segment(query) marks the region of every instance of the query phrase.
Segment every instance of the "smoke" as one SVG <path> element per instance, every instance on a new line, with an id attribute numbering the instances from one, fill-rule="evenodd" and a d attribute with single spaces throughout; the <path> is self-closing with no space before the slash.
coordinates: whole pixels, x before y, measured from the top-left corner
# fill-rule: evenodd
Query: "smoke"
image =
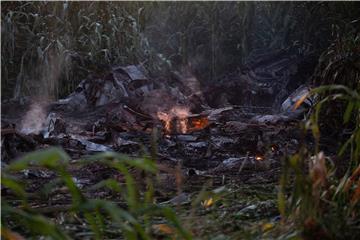
<path id="1" fill-rule="evenodd" d="M 141 109 L 154 117 L 157 117 L 157 112 L 159 111 L 166 112 L 170 110 L 173 106 L 181 104 L 180 103 L 179 96 L 171 93 L 171 90 L 165 89 L 157 89 L 151 91 L 145 95 L 141 105 L 140 106 Z"/>
<path id="2" fill-rule="evenodd" d="M 54 53 L 54 51 L 50 51 L 41 62 L 41 64 L 34 71 L 34 76 L 39 76 L 39 79 L 34 79 L 34 83 L 39 84 L 35 88 L 31 97 L 32 102 L 29 108 L 21 122 L 20 132 L 27 134 L 33 133 L 38 134 L 45 127 L 46 123 L 47 114 L 46 107 L 56 98 L 58 86 L 58 81 L 61 74 L 62 70 L 64 55 L 61 53 Z"/>
<path id="3" fill-rule="evenodd" d="M 42 62 L 40 66 L 37 70 L 38 72 L 38 76 L 40 76 L 39 81 L 40 86 L 36 89 L 35 94 L 36 92 L 36 97 L 40 97 L 44 100 L 48 100 L 49 101 L 53 100 L 57 97 L 58 93 L 59 83 L 59 79 L 61 75 L 65 56 L 62 52 L 54 50 L 55 51 L 50 51 Z"/>
<path id="4" fill-rule="evenodd" d="M 200 82 L 197 77 L 193 74 L 194 68 L 193 64 L 190 62 L 188 65 L 188 66 L 182 68 L 181 73 L 181 81 L 187 89 L 187 93 L 190 95 L 196 94 L 198 95 L 202 95 L 202 90 Z"/>
<path id="5" fill-rule="evenodd" d="M 27 134 L 33 133 L 38 134 L 45 127 L 46 117 L 46 113 L 44 105 L 41 104 L 37 102 L 35 102 L 31 104 L 29 109 L 25 115 L 21 122 L 21 127 L 20 132 Z"/>

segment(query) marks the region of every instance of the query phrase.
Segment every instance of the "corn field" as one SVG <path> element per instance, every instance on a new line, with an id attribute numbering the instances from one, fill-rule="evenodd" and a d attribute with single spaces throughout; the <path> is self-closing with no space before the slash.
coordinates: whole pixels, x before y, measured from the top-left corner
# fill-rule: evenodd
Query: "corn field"
<path id="1" fill-rule="evenodd" d="M 279 4 L 268 2 L 233 2 L 229 3 L 213 2 L 173 2 L 3 2 L 1 15 L 2 39 L 2 97 L 36 96 L 41 95 L 57 99 L 71 92 L 80 80 L 90 74 L 101 74 L 112 65 L 142 64 L 155 76 L 167 76 L 170 72 L 189 67 L 205 85 L 207 81 L 214 81 L 227 72 L 239 66 L 254 49 L 288 48 L 295 45 L 319 55 L 329 44 L 328 40 L 337 28 L 337 33 L 353 31 L 356 24 L 348 25 L 360 12 L 355 2 L 333 3 L 304 2 Z"/>
<path id="2" fill-rule="evenodd" d="M 198 1 L 194 2 L 120 1 L 1 1 L 1 97 L 3 110 L 1 122 L 1 192 L 1 238 L 9 239 L 83 239 L 360 239 L 360 4 L 356 2 L 310 2 Z"/>

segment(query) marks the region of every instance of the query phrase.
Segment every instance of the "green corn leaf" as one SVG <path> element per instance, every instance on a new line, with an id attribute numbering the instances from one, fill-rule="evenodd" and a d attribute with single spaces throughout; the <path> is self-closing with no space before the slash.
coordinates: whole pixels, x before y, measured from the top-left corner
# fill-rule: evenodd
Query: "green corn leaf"
<path id="1" fill-rule="evenodd" d="M 26 192 L 25 192 L 23 184 L 20 184 L 17 180 L 12 178 L 12 177 L 2 174 L 1 179 L 1 184 L 6 187 L 10 189 L 16 194 L 22 198 L 23 198 L 26 196 Z"/>
<path id="2" fill-rule="evenodd" d="M 353 101 L 349 101 L 349 103 L 348 103 L 343 117 L 343 121 L 344 123 L 348 123 L 352 114 L 352 112 L 355 106 L 355 102 Z"/>
<path id="3" fill-rule="evenodd" d="M 61 165 L 68 163 L 69 159 L 70 159 L 68 155 L 62 150 L 60 148 L 52 147 L 44 150 L 40 150 L 30 153 L 26 155 L 20 159 L 10 164 L 5 170 L 12 171 L 19 171 L 25 169 L 31 165 L 34 165 L 46 167 L 53 169 L 58 167 Z"/>
<path id="4" fill-rule="evenodd" d="M 26 225 L 29 230 L 35 234 L 52 237 L 50 238 L 58 240 L 63 240 L 70 239 L 68 235 L 62 230 L 59 228 L 48 219 L 40 215 L 38 215 L 30 214 L 22 210 L 11 207 L 5 205 L 5 207 L 3 204 L 2 208 L 4 215 L 5 216 L 9 216 L 13 218 L 15 217 L 20 219 L 22 221 L 17 221 Z"/>

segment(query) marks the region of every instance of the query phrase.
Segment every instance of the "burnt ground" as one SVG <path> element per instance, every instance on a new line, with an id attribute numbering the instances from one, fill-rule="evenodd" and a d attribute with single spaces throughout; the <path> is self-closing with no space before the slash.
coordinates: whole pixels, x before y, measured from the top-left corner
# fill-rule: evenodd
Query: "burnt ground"
<path id="1" fill-rule="evenodd" d="M 280 51 L 276 56 L 262 56 L 258 63 L 250 62 L 246 69 L 227 76 L 217 83 L 206 88 L 200 93 L 191 93 L 186 83 L 192 82 L 193 76 L 176 77 L 177 84 L 171 86 L 166 82 L 155 82 L 146 77 L 142 70 L 136 66 L 116 67 L 109 74 L 102 76 L 91 76 L 83 81 L 69 97 L 50 104 L 29 99 L 2 101 L 2 163 L 4 167 L 28 152 L 53 146 L 61 146 L 71 157 L 69 169 L 75 182 L 88 198 L 110 199 L 122 205 L 121 197 L 108 190 L 92 188 L 98 183 L 111 177 L 123 183 L 123 176 L 113 169 L 97 163 L 82 165 L 80 160 L 104 151 L 113 151 L 134 157 L 153 156 L 159 169 L 156 176 L 155 195 L 157 203 L 177 206 L 180 218 L 187 224 L 197 222 L 189 227 L 194 235 L 199 237 L 216 236 L 220 239 L 239 237 L 266 237 L 269 229 L 280 220 L 276 202 L 278 184 L 284 157 L 295 153 L 304 139 L 298 125 L 306 109 L 306 105 L 294 111 L 293 105 L 308 89 L 296 82 L 299 75 L 293 67 L 301 64 L 301 59 Z M 45 196 L 30 195 L 32 208 L 53 218 L 80 240 L 91 236 L 91 232 L 83 225 L 81 220 L 66 212 L 72 202 L 68 190 L 55 184 Z M 20 172 L 17 176 L 26 181 L 28 193 L 37 192 L 57 177 L 56 173 L 40 168 L 30 168 Z M 220 200 L 210 207 L 193 209 L 191 203 L 203 189 L 221 191 Z M 157 118 L 155 109 L 166 112 L 175 106 L 187 106 L 190 112 L 186 117 L 172 116 L 170 129 L 166 129 L 166 123 Z M 140 188 L 145 184 L 142 174 L 134 168 L 133 173 Z M 3 187 L 2 193 L 5 198 L 12 199 L 13 194 Z M 180 129 L 181 122 L 186 120 L 186 130 Z M 24 119 L 29 122 L 34 124 L 24 124 Z M 34 129 L 40 123 L 40 129 Z"/>
<path id="2" fill-rule="evenodd" d="M 158 148 L 156 162 L 160 170 L 157 175 L 155 198 L 157 202 L 176 205 L 180 204 L 179 211 L 184 222 L 191 215 L 192 209 L 190 200 L 195 199 L 202 189 L 212 190 L 224 187 L 219 206 L 197 210 L 191 221 L 197 221 L 196 227 L 190 227 L 195 236 L 212 236 L 216 234 L 232 237 L 247 235 L 251 238 L 267 233 L 261 229 L 269 223 L 274 224 L 280 220 L 276 202 L 278 181 L 281 173 L 281 163 L 284 156 L 295 152 L 298 148 L 301 135 L 297 127 L 297 121 L 287 122 L 278 121 L 274 123 L 250 121 L 240 108 L 234 108 L 221 113 L 213 123 L 203 129 L 186 134 L 178 134 L 164 135 L 159 125 L 156 139 L 152 129 L 126 131 L 120 132 L 112 130 L 111 135 L 103 138 L 104 133 L 85 130 L 87 126 L 97 121 L 102 115 L 102 109 L 90 113 L 75 115 L 59 114 L 58 118 L 71 127 L 73 133 L 61 133 L 45 139 L 41 134 L 32 134 L 24 135 L 17 131 L 4 133 L 3 139 L 10 142 L 3 147 L 10 147 L 2 153 L 22 155 L 22 152 L 45 148 L 54 145 L 62 147 L 72 158 L 69 170 L 78 185 L 88 198 L 110 199 L 121 204 L 121 197 L 108 190 L 99 189 L 95 190 L 91 187 L 105 179 L 114 178 L 120 182 L 124 179 L 117 171 L 99 164 L 91 164 L 84 166 L 78 163 L 84 158 L 104 150 L 116 151 L 136 157 L 151 152 L 153 142 L 156 141 Z M 81 223 L 65 215 L 71 204 L 71 198 L 68 191 L 62 187 L 54 187 L 47 197 L 35 198 L 30 202 L 37 211 L 53 217 L 64 226 L 68 227 L 79 240 L 86 236 L 86 229 L 81 228 Z M 32 168 L 19 173 L 19 177 L 27 182 L 28 192 L 36 192 L 57 177 L 55 173 L 42 168 Z M 140 188 L 144 183 L 139 174 L 134 170 Z M 6 196 L 10 193 L 5 190 L 2 195 Z"/>

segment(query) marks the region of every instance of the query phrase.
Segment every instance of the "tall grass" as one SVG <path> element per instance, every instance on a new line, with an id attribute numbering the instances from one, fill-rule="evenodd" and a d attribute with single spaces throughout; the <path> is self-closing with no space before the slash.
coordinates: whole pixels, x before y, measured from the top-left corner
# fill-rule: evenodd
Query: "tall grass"
<path id="1" fill-rule="evenodd" d="M 303 125 L 304 134 L 310 131 L 314 137 L 315 143 L 315 149 L 308 148 L 303 144 L 298 153 L 285 159 L 282 176 L 280 181 L 279 208 L 285 222 L 294 222 L 306 238 L 315 239 L 340 239 L 344 238 L 351 239 L 357 239 L 360 233 L 358 226 L 360 213 L 360 186 L 359 182 L 360 176 L 360 97 L 358 89 L 351 89 L 342 85 L 327 85 L 313 89 L 311 93 L 322 97 L 315 106 L 312 115 Z M 320 145 L 321 131 L 319 125 L 325 120 L 320 117 L 326 108 L 333 108 L 336 101 L 341 101 L 346 107 L 342 109 L 337 109 L 337 115 L 342 115 L 343 125 L 353 121 L 351 130 L 347 138 L 341 142 L 341 147 L 337 152 L 337 156 L 328 157 L 323 152 Z M 348 166 L 345 174 L 341 178 L 337 172 L 338 164 Z M 292 191 L 287 199 L 285 191 L 292 185 Z M 335 164 L 333 158 L 340 158 L 344 162 Z M 343 131 L 335 126 L 331 131 Z"/>
<path id="2" fill-rule="evenodd" d="M 312 239 L 316 238 L 327 239 L 357 239 L 360 233 L 358 228 L 360 212 L 360 187 L 359 183 L 360 171 L 360 98 L 358 90 L 353 90 L 341 85 L 330 85 L 328 86 L 322 86 L 313 90 L 313 93 L 319 94 L 327 92 L 327 96 L 317 103 L 313 114 L 303 127 L 305 131 L 311 131 L 315 140 L 315 153 L 303 145 L 297 154 L 285 159 L 282 177 L 280 181 L 281 185 L 281 189 L 279 193 L 279 209 L 285 221 L 294 221 L 301 230 L 305 237 Z M 349 123 L 351 116 L 355 118 L 355 126 L 349 138 L 343 144 L 341 148 L 338 152 L 338 156 L 346 160 L 344 164 L 348 164 L 348 169 L 344 175 L 339 179 L 335 173 L 338 166 L 328 157 L 321 150 L 319 143 L 320 137 L 319 122 L 319 115 L 323 107 L 332 105 L 324 105 L 324 103 L 330 102 L 341 99 L 347 103 L 347 107 L 343 115 L 343 119 L 344 123 Z M 285 190 L 290 184 L 293 186 L 290 197 L 286 200 Z M 292 173 L 295 177 L 291 182 Z"/>
<path id="3" fill-rule="evenodd" d="M 55 172 L 59 178 L 45 185 L 41 191 L 52 188 L 55 183 L 62 183 L 70 194 L 72 203 L 70 208 L 65 210 L 84 218 L 86 225 L 90 228 L 95 239 L 105 239 L 110 230 L 117 229 L 110 234 L 129 239 L 151 239 L 151 224 L 160 217 L 165 220 L 168 227 L 173 229 L 172 236 L 190 240 L 191 235 L 185 230 L 172 209 L 168 207 L 155 204 L 153 183 L 150 176 L 156 174 L 156 164 L 148 158 L 134 159 L 115 153 L 102 153 L 82 162 L 83 166 L 92 163 L 103 164 L 120 172 L 124 177 L 124 184 L 110 178 L 102 181 L 91 187 L 95 189 L 105 187 L 120 195 L 124 201 L 125 206 L 119 206 L 113 202 L 107 200 L 86 198 L 82 190 L 77 186 L 68 170 L 69 157 L 63 150 L 55 148 L 48 149 L 31 153 L 2 169 L 2 185 L 10 190 L 17 198 L 21 200 L 21 204 L 14 205 L 8 198 L 2 197 L 2 233 L 16 229 L 21 229 L 21 234 L 28 236 L 46 236 L 56 239 L 68 239 L 72 238 L 66 230 L 58 226 L 49 219 L 38 213 L 32 207 L 28 198 L 29 194 L 26 190 L 26 185 L 16 178 L 16 172 L 34 167 L 41 167 Z M 147 174 L 145 192 L 140 191 L 130 170 L 132 167 Z"/>
<path id="4" fill-rule="evenodd" d="M 89 3 L 71 2 L 21 2 L 12 7 L 2 12 L 2 26 L 3 30 L 2 39 L 2 69 L 4 84 L 14 89 L 13 96 L 18 98 L 21 93 L 29 94 L 34 90 L 48 90 L 57 97 L 69 92 L 74 88 L 80 79 L 87 75 L 89 71 L 102 72 L 111 64 L 124 64 L 139 63 L 139 53 L 145 51 L 142 47 L 143 42 L 139 35 L 139 27 L 137 23 L 140 14 L 131 15 L 128 11 L 128 2 L 123 4 L 94 2 Z M 54 86 L 45 85 L 53 84 Z"/>
<path id="5" fill-rule="evenodd" d="M 345 35 L 338 25 L 334 27 L 333 35 L 337 38 L 321 55 L 313 79 L 313 83 L 316 87 L 309 93 L 318 99 L 307 120 L 301 125 L 304 135 L 312 134 L 314 141 L 314 146 L 310 147 L 308 143 L 304 142 L 296 154 L 285 159 L 282 176 L 280 180 L 279 207 L 284 222 L 289 223 L 294 222 L 306 239 L 357 239 L 360 233 L 359 227 L 360 205 L 360 101 L 359 69 L 355 66 L 359 65 L 359 52 L 358 45 L 360 37 L 359 33 L 353 28 L 358 19 L 344 25 L 347 30 Z M 292 188 L 287 198 L 286 193 L 290 187 Z M 344 165 L 346 171 L 339 171 Z"/>
<path id="6" fill-rule="evenodd" d="M 342 24 L 353 20 L 359 15 L 358 4 L 353 2 L 339 3 L 299 3 L 211 2 L 86 2 L 2 2 L 2 97 L 18 97 L 24 95 L 37 94 L 40 90 L 56 97 L 63 96 L 73 90 L 79 81 L 90 72 L 101 75 L 112 64 L 144 64 L 155 77 L 170 71 L 190 68 L 203 84 L 216 80 L 219 76 L 240 66 L 252 50 L 257 49 L 285 48 L 295 45 L 320 51 L 330 43 L 326 40 L 331 38 L 331 28 L 333 23 Z"/>

